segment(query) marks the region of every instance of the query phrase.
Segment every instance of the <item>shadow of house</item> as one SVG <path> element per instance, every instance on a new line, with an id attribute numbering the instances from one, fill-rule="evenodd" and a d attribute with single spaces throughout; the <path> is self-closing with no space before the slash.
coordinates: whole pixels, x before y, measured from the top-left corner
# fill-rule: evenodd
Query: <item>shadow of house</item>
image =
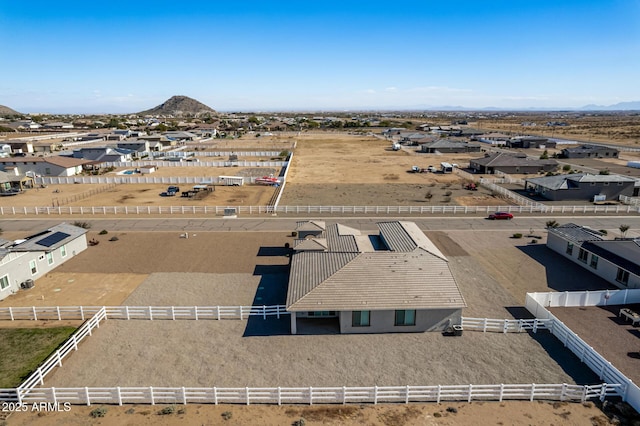
<path id="1" fill-rule="evenodd" d="M 612 289 L 616 288 L 605 280 L 593 274 L 565 258 L 559 255 L 545 245 L 537 244 L 535 245 L 517 246 L 518 249 L 545 267 L 547 284 L 549 288 L 558 291 L 599 290 Z"/>

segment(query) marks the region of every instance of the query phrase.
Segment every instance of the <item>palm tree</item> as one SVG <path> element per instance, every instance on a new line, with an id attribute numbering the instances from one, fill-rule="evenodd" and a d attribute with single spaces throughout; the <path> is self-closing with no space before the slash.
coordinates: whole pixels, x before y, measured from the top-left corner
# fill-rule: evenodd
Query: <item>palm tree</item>
<path id="1" fill-rule="evenodd" d="M 626 234 L 626 233 L 630 228 L 630 226 L 624 224 L 619 226 L 619 229 L 621 233 L 622 238 L 625 238 Z"/>

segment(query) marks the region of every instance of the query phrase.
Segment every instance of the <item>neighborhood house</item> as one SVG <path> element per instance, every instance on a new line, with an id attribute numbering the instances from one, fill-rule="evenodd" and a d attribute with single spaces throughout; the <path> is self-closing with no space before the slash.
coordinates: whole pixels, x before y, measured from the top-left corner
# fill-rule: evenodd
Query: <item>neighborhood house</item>
<path id="1" fill-rule="evenodd" d="M 620 175 L 569 174 L 565 175 L 550 176 L 525 179 L 525 190 L 538 194 L 547 199 L 553 201 L 576 200 L 594 200 L 594 197 L 602 201 L 607 200 L 617 200 L 621 195 L 628 196 L 638 196 L 638 190 L 635 179 Z"/>
<path id="2" fill-rule="evenodd" d="M 291 314 L 291 334 L 297 334 L 298 325 L 312 327 L 317 319 L 332 319 L 342 333 L 375 333 L 443 331 L 461 323 L 462 310 L 466 305 L 446 258 L 418 227 L 415 223 L 403 221 L 379 222 L 379 235 L 365 235 L 355 229 L 339 224 L 327 225 L 320 221 L 298 222 L 297 231 L 306 237 L 296 240 L 292 257 L 286 307 Z"/>
<path id="3" fill-rule="evenodd" d="M 617 287 L 624 289 L 640 288 L 640 239 L 623 239 L 605 240 L 603 234 L 597 231 L 571 223 L 557 227 L 549 229 L 547 243 L 548 247 Z"/>
<path id="4" fill-rule="evenodd" d="M 21 289 L 28 289 L 32 287 L 35 280 L 51 271 L 87 248 L 86 230 L 82 228 L 68 224 L 62 223 L 46 230 L 19 240 L 13 241 L 0 239 L 0 301 Z"/>

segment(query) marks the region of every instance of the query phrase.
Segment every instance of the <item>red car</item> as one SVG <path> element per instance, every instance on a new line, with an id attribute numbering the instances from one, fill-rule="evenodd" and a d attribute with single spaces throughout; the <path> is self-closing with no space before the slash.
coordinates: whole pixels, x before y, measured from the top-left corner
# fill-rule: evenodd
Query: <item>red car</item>
<path id="1" fill-rule="evenodd" d="M 513 215 L 511 213 L 507 212 L 497 212 L 490 214 L 487 219 L 494 220 L 509 220 L 513 219 Z"/>

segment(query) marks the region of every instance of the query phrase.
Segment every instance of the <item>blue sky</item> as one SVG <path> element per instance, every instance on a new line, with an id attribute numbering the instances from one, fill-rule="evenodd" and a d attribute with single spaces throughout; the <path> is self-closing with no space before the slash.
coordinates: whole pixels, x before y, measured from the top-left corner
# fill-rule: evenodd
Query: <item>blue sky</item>
<path id="1" fill-rule="evenodd" d="M 640 100 L 640 0 L 434 1 L 280 1 L 276 2 L 242 1 L 39 1 L 0 0 L 0 103 L 23 112 L 119 113 L 134 112 L 156 106 L 173 95 L 188 95 L 220 111 L 415 109 L 443 106 L 522 108 L 533 107 L 578 107 L 589 104 L 605 105 Z"/>

